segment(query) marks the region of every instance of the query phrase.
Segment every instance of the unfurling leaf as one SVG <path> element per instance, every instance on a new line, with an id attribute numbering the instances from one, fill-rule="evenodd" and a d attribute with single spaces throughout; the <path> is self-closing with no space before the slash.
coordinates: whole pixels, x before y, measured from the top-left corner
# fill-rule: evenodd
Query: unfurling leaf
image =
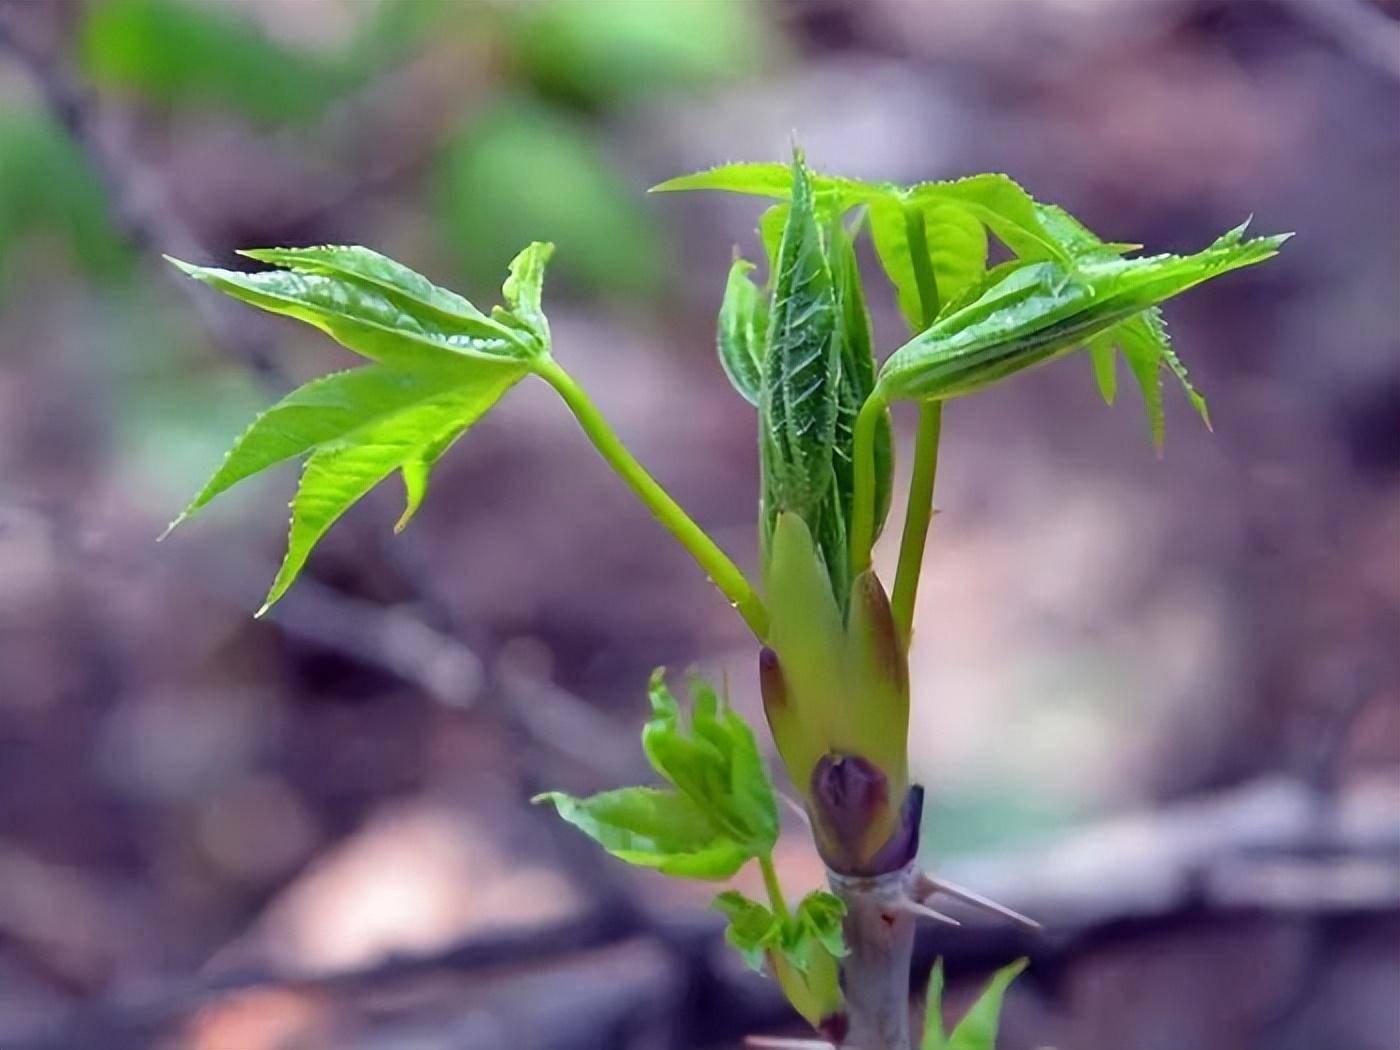
<path id="1" fill-rule="evenodd" d="M 259 616 L 290 588 L 319 539 L 348 508 L 394 471 L 402 472 L 406 507 L 395 529 L 401 529 L 422 504 L 433 464 L 502 394 L 549 354 L 548 329 L 540 309 L 540 280 L 550 246 L 535 244 L 521 254 L 506 285 L 511 310 L 489 318 L 461 296 L 438 287 L 410 269 L 366 248 L 347 246 L 247 250 L 241 254 L 285 269 L 245 273 L 175 263 L 186 273 L 245 302 L 308 322 L 375 363 L 311 381 L 261 415 L 234 444 L 225 461 L 172 525 L 180 523 L 237 482 L 285 460 L 307 456 L 292 510 L 287 552 Z"/>
<path id="2" fill-rule="evenodd" d="M 681 707 L 665 685 L 662 669 L 653 673 L 649 690 L 654 715 L 643 729 L 643 746 L 654 769 L 676 789 L 628 788 L 581 799 L 559 793 L 543 794 L 535 800 L 552 802 L 562 817 L 599 842 L 607 851 L 629 864 L 654 868 L 666 874 L 708 880 L 728 879 L 748 860 L 770 853 L 778 835 L 778 818 L 771 783 L 751 730 L 705 682 L 694 677 L 691 684 L 695 702 L 688 732 L 682 722 Z"/>
<path id="3" fill-rule="evenodd" d="M 664 682 L 664 669 L 655 670 L 648 686 L 653 715 L 642 731 L 643 747 L 653 767 L 753 858 L 770 852 L 778 836 L 777 809 L 768 772 L 750 728 L 706 682 L 695 676 L 690 681 L 694 701 L 689 734 L 683 724 L 680 706 Z"/>
<path id="4" fill-rule="evenodd" d="M 718 894 L 711 905 L 728 918 L 725 934 L 726 943 L 740 952 L 751 969 L 762 971 L 767 951 L 779 945 L 783 931 L 782 920 L 767 907 L 748 898 L 740 892 L 731 890 Z"/>
<path id="5" fill-rule="evenodd" d="M 997 971 L 986 988 L 949 1036 L 944 1034 L 942 1014 L 942 996 L 944 981 L 942 958 L 938 958 L 931 974 L 926 999 L 925 1028 L 920 1050 L 994 1050 L 1004 995 L 1009 986 L 1028 964 L 1028 960 L 1023 958 Z"/>
<path id="6" fill-rule="evenodd" d="M 727 916 L 726 941 L 742 954 L 752 969 L 759 970 L 767 961 L 792 1005 L 814 1026 L 837 1009 L 841 1001 L 835 961 L 847 954 L 841 928 L 846 909 L 842 900 L 826 892 L 814 891 L 800 902 L 794 914 L 779 916 L 767 907 L 733 890 L 718 895 L 712 905 Z"/>
<path id="7" fill-rule="evenodd" d="M 722 367 L 736 391 L 752 405 L 759 406 L 762 370 L 768 322 L 768 306 L 760 292 L 748 275 L 754 268 L 752 263 L 737 258 L 731 266 L 719 315 L 717 329 L 717 348 Z"/>
<path id="8" fill-rule="evenodd" d="M 514 257 L 509 266 L 509 276 L 502 287 L 503 295 L 510 312 L 537 338 L 542 349 L 550 347 L 549 325 L 542 308 L 542 290 L 544 271 L 554 251 L 553 243 L 533 242 Z"/>

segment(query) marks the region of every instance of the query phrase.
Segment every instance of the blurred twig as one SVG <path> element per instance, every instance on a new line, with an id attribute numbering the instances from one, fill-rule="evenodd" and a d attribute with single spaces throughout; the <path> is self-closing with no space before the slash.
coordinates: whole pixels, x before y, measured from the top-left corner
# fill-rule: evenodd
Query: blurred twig
<path id="1" fill-rule="evenodd" d="M 113 219 L 126 237 L 139 248 L 199 260 L 207 255 L 187 223 L 182 218 L 156 172 L 115 138 L 114 129 L 103 123 L 95 95 L 78 81 L 59 59 L 47 54 L 28 40 L 21 14 L 43 9 L 43 5 L 0 4 L 0 53 L 10 54 L 28 73 L 48 109 L 78 145 L 108 189 Z M 199 294 L 189 282 L 177 279 L 172 269 L 170 280 L 206 327 L 215 342 L 266 378 L 278 375 L 269 338 L 261 322 L 250 323 L 243 312 L 214 297 Z"/>
<path id="2" fill-rule="evenodd" d="M 1324 34 L 1352 57 L 1393 79 L 1400 80 L 1400 26 L 1369 0 L 1282 0 L 1289 11 L 1312 28 Z"/>
<path id="3" fill-rule="evenodd" d="M 1029 953 L 1043 974 L 1107 941 L 1170 930 L 1207 915 L 1213 924 L 1234 916 L 1272 915 L 1281 923 L 1302 915 L 1323 923 L 1359 916 L 1394 916 L 1400 887 L 1400 827 L 1395 824 L 1393 792 L 1352 790 L 1328 828 L 1329 856 L 1309 857 L 1316 843 L 1308 787 L 1293 781 L 1263 780 L 1216 797 L 1083 830 L 1048 848 L 957 866 L 982 889 L 1002 894 L 1047 923 L 1044 935 L 1030 934 L 1018 927 L 980 922 L 972 911 L 961 929 L 923 930 L 918 957 L 925 968 L 940 954 L 953 970 L 979 970 Z M 105 998 L 22 1038 L 0 1038 L 0 1050 L 65 1050 L 135 1046 L 130 1033 L 166 1033 L 196 1011 L 229 995 L 267 987 L 356 995 L 435 974 L 480 975 L 498 971 L 510 973 L 639 938 L 654 943 L 682 969 L 680 996 L 694 1013 L 689 1027 L 678 1018 L 677 1028 L 703 1040 L 733 1041 L 759 1028 L 777 1028 L 792 1018 L 776 989 L 740 970 L 716 971 L 722 923 L 712 914 L 679 921 L 639 910 L 598 907 L 581 918 L 465 940 L 428 954 L 392 956 L 366 966 L 306 973 L 274 968 L 252 968 Z M 1297 960 L 1280 958 L 1267 962 L 1289 972 Z M 615 982 L 617 995 L 627 996 L 626 982 Z"/>

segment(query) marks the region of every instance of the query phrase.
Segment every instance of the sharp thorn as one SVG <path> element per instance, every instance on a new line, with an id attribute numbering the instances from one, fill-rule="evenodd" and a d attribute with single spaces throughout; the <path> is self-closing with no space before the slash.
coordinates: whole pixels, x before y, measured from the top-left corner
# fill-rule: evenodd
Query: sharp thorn
<path id="1" fill-rule="evenodd" d="M 798 802 L 783 792 L 775 792 L 781 800 L 796 815 L 809 830 L 811 829 L 811 821 L 804 807 Z"/>
<path id="2" fill-rule="evenodd" d="M 838 1050 L 831 1043 L 823 1041 L 793 1038 L 758 1036 L 747 1036 L 744 1045 L 749 1050 Z"/>
<path id="3" fill-rule="evenodd" d="M 1000 916 L 1032 930 L 1039 931 L 1043 929 L 1040 923 L 1006 906 L 958 885 L 935 879 L 925 874 L 920 874 L 918 889 L 922 898 L 941 893 L 973 906 Z"/>
<path id="4" fill-rule="evenodd" d="M 962 926 L 958 920 L 952 917 L 911 899 L 907 899 L 900 902 L 897 907 L 915 916 L 945 923 L 954 926 Z"/>

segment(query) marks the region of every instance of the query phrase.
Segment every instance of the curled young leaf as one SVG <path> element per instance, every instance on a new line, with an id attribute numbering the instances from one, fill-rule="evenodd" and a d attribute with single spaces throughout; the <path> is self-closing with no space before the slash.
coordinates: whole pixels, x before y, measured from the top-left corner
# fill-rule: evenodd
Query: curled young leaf
<path id="1" fill-rule="evenodd" d="M 756 971 L 767 961 L 787 997 L 797 1011 L 815 1027 L 838 1009 L 841 999 L 837 976 L 836 960 L 846 954 L 841 926 L 845 911 L 844 903 L 832 894 L 816 891 L 804 898 L 793 915 L 781 915 L 733 890 L 717 895 L 712 906 L 727 916 L 726 939 Z"/>
<path id="2" fill-rule="evenodd" d="M 653 713 L 642 733 L 643 747 L 653 767 L 752 858 L 770 852 L 778 836 L 777 809 L 767 769 L 750 728 L 707 683 L 695 676 L 691 681 L 694 704 L 688 733 L 677 701 L 664 682 L 664 668 L 653 672 L 648 691 Z"/>
<path id="3" fill-rule="evenodd" d="M 1073 273 L 1052 262 L 1021 264 L 1009 270 L 974 301 L 943 317 L 892 355 L 881 369 L 878 388 L 886 397 L 940 400 L 967 395 L 1010 375 L 1070 351 L 1162 301 L 1221 273 L 1263 261 L 1275 254 L 1283 238 L 1268 237 L 1245 241 L 1219 242 L 1192 256 L 1164 255 L 1141 259 L 1110 258 L 1078 263 Z"/>
<path id="4" fill-rule="evenodd" d="M 746 401 L 757 407 L 760 401 L 763 363 L 768 322 L 768 305 L 749 276 L 754 267 L 752 263 L 740 258 L 735 260 L 730 270 L 717 323 L 717 349 L 722 366 L 733 387 Z"/>

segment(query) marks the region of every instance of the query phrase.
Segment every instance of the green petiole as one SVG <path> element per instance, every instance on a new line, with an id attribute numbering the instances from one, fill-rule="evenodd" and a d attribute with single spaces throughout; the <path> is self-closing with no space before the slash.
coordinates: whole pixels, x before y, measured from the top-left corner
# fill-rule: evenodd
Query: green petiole
<path id="1" fill-rule="evenodd" d="M 772 911 L 781 918 L 785 920 L 791 916 L 773 864 L 771 852 L 761 855 L 758 859 Z"/>
<path id="2" fill-rule="evenodd" d="M 533 370 L 556 390 L 573 413 L 581 428 L 603 458 L 656 517 L 689 552 L 719 590 L 725 595 L 760 641 L 766 637 L 768 613 L 753 587 L 734 563 L 655 480 L 624 445 L 588 395 L 569 374 L 551 358 L 534 363 Z"/>
<path id="3" fill-rule="evenodd" d="M 933 498 L 940 441 L 943 403 L 939 401 L 921 402 L 913 469 L 891 604 L 892 614 L 901 638 L 907 647 L 911 636 L 914 610 L 926 542 L 933 511 Z"/>

